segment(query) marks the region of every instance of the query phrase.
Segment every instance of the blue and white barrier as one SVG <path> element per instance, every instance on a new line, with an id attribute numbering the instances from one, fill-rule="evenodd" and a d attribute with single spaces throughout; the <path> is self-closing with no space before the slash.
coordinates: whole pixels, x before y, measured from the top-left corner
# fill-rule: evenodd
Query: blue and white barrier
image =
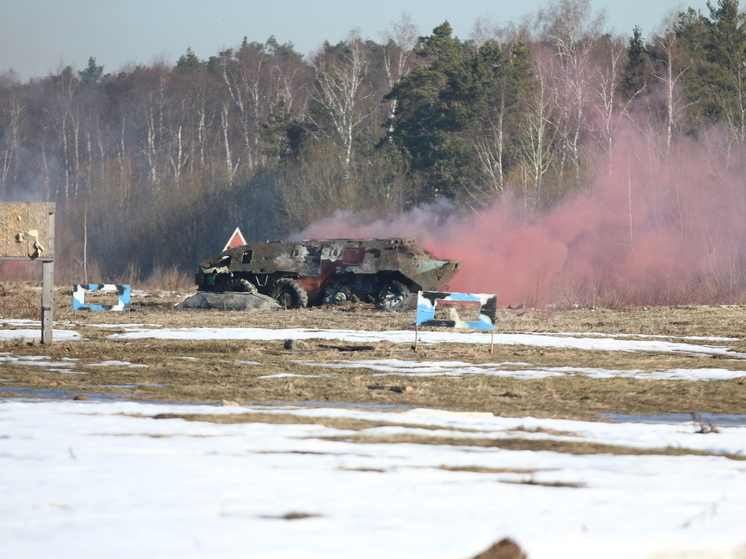
<path id="1" fill-rule="evenodd" d="M 131 293 L 131 286 L 125 284 L 121 285 L 111 284 L 74 284 L 73 289 L 73 310 L 110 311 L 126 311 L 130 310 Z M 118 303 L 115 305 L 89 305 L 85 304 L 85 294 L 90 291 L 118 292 Z"/>
<path id="2" fill-rule="evenodd" d="M 416 326 L 430 326 L 494 330 L 497 302 L 497 296 L 489 294 L 474 294 L 431 292 L 418 292 Z M 435 319 L 436 309 L 439 302 L 454 304 L 475 302 L 480 304 L 479 316 L 477 321 L 464 321 L 457 318 L 441 320 Z"/>
<path id="3" fill-rule="evenodd" d="M 437 292 L 426 291 L 418 293 L 417 313 L 415 323 L 416 328 L 415 349 L 417 349 L 418 332 L 419 326 L 491 330 L 494 337 L 497 303 L 497 296 L 493 294 L 472 294 Z M 473 303 L 478 303 L 480 307 L 477 321 L 465 321 L 460 319 L 454 307 L 461 305 L 465 306 Z M 450 310 L 450 316 L 445 319 L 436 319 L 436 308 L 441 302 Z M 493 351 L 493 344 L 491 343 L 490 353 Z"/>

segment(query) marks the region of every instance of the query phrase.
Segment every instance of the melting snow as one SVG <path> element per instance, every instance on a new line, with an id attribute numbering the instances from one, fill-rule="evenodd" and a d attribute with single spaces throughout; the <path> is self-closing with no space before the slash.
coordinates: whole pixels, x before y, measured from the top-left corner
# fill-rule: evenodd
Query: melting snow
<path id="1" fill-rule="evenodd" d="M 354 343 L 386 341 L 397 343 L 413 343 L 415 336 L 415 331 L 385 331 L 379 332 L 330 329 L 272 329 L 250 328 L 165 328 L 156 330 L 140 328 L 127 332 L 109 335 L 109 339 L 208 339 L 263 340 L 310 339 L 339 340 Z M 746 354 L 735 353 L 727 347 L 655 340 L 628 340 L 624 339 L 566 336 L 555 334 L 504 334 L 494 334 L 494 343 L 502 345 L 518 345 L 604 351 L 634 351 L 718 355 L 746 360 Z M 451 343 L 490 344 L 493 338 L 489 333 L 475 332 L 469 333 L 428 331 L 419 333 L 419 341 L 424 344 Z"/>
<path id="2" fill-rule="evenodd" d="M 39 340 L 41 337 L 41 329 L 28 329 L 22 328 L 20 329 L 0 329 L 0 340 L 14 340 L 18 339 L 23 340 Z M 54 341 L 64 341 L 83 340 L 83 337 L 77 332 L 69 330 L 53 329 L 52 336 Z"/>
<path id="3" fill-rule="evenodd" d="M 577 455 L 468 446 L 469 439 L 544 439 L 620 445 L 643 449 L 673 447 L 745 456 L 746 426 L 719 426 L 720 433 L 697 434 L 698 424 L 599 423 L 452 413 L 439 410 L 410 410 L 405 413 L 322 407 L 226 407 L 118 402 L 0 401 L 0 540 L 8 557 L 132 557 L 309 558 L 469 558 L 506 536 L 515 539 L 533 559 L 586 558 L 744 557 L 746 549 L 742 523 L 746 515 L 746 462 L 719 456 L 655 456 Z M 530 378 L 564 375 L 680 380 L 732 379 L 746 376 L 746 372 L 715 368 L 651 371 L 536 366 L 530 363 L 485 363 L 383 359 L 327 363 L 324 368 L 360 367 L 379 374 L 463 376 L 477 374 Z M 341 330 L 230 328 L 156 329 L 138 325 L 113 325 L 126 331 L 108 336 L 112 339 L 333 339 L 352 343 L 384 341 L 412 344 L 414 331 L 369 332 Z M 638 351 L 745 357 L 724 346 L 584 334 L 560 335 L 504 333 L 493 336 L 496 344 L 612 351 Z M 247 413 L 289 413 L 304 417 L 344 417 L 386 422 L 395 425 L 352 432 L 310 424 L 214 424 L 173 419 L 154 420 L 151 416 L 164 413 Z M 352 435 L 420 435 L 464 441 L 462 445 L 364 444 L 331 439 Z M 420 332 L 421 343 L 491 343 L 491 335 L 482 333 Z M 26 357 L 3 353 L 0 362 L 48 367 L 49 372 L 69 373 L 74 360 L 51 361 L 47 356 Z M 0 339 L 39 338 L 39 330 L 0 330 Z M 54 340 L 82 339 L 76 331 L 54 330 Z M 121 361 L 107 361 L 93 365 L 143 366 Z M 687 338 L 708 343 L 733 341 L 725 338 Z M 33 327 L 32 321 L 1 323 L 13 327 Z M 292 512 L 311 516 L 291 521 L 282 519 Z M 296 375 L 280 374 L 261 378 L 282 378 Z"/>
<path id="4" fill-rule="evenodd" d="M 614 424 L 520 418 L 479 417 L 428 410 L 400 413 L 320 408 L 311 409 L 53 401 L 0 401 L 0 534 L 4 557 L 80 557 L 239 558 L 403 558 L 464 559 L 476 555 L 504 536 L 514 538 L 533 559 L 580 558 L 742 557 L 746 544 L 742 521 L 746 516 L 745 462 L 716 456 L 576 455 L 466 446 L 470 438 L 539 438 L 597 442 L 646 448 L 673 446 L 717 452 L 746 453 L 746 427 L 722 427 L 719 434 L 695 435 L 695 425 Z M 200 413 L 227 414 L 249 412 L 290 413 L 307 417 L 344 417 L 391 422 L 399 427 L 369 429 L 357 432 L 361 437 L 395 433 L 461 437 L 465 445 L 363 444 L 327 439 L 355 433 L 312 424 L 216 424 L 151 417 L 163 413 Z M 282 520 L 289 512 L 313 515 L 300 520 Z M 542 486 L 554 482 L 578 487 Z"/>
<path id="5" fill-rule="evenodd" d="M 90 367 L 113 366 L 120 366 L 132 368 L 143 368 L 149 366 L 145 364 L 134 364 L 130 362 L 117 360 L 108 360 L 98 363 L 88 364 L 84 366 Z"/>

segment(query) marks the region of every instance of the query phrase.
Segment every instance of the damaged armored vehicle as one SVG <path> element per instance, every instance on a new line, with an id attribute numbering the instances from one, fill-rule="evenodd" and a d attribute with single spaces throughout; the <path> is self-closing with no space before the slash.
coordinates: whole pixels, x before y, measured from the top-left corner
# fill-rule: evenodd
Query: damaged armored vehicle
<path id="1" fill-rule="evenodd" d="M 265 294 L 274 298 L 284 307 L 293 308 L 324 304 L 340 304 L 346 301 L 374 302 L 382 309 L 401 310 L 411 305 L 412 295 L 421 290 L 446 290 L 448 282 L 460 268 L 460 261 L 438 259 L 435 255 L 420 247 L 410 238 L 386 239 L 341 239 L 251 243 L 226 250 L 200 263 L 196 279 L 198 290 L 220 292 L 233 291 Z"/>

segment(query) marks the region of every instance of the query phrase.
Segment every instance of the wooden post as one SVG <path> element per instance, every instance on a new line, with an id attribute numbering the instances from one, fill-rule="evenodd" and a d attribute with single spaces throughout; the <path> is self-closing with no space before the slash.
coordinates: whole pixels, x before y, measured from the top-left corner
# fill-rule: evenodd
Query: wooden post
<path id="1" fill-rule="evenodd" d="M 53 302 L 54 280 L 54 261 L 42 261 L 42 296 L 41 329 L 41 344 L 51 344 L 53 341 Z"/>
<path id="2" fill-rule="evenodd" d="M 53 339 L 54 277 L 55 232 L 55 204 L 49 204 L 49 231 L 48 252 L 52 257 L 42 261 L 42 291 L 41 344 L 51 344 Z"/>

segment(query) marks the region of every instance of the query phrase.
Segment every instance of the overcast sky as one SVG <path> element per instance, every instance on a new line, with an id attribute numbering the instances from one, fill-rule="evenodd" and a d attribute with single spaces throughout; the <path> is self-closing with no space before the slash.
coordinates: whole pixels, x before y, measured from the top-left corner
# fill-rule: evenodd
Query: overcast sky
<path id="1" fill-rule="evenodd" d="M 337 0 L 0 0 L 0 73 L 13 69 L 23 81 L 52 73 L 69 64 L 77 70 L 83 69 L 92 55 L 107 73 L 117 71 L 127 64 L 149 64 L 160 57 L 173 64 L 190 46 L 198 57 L 205 59 L 222 49 L 239 45 L 245 36 L 250 41 L 263 42 L 273 34 L 280 43 L 292 42 L 298 51 L 308 55 L 326 40 L 335 43 L 345 38 L 352 29 L 358 28 L 362 37 L 380 41 L 382 31 L 406 13 L 424 36 L 446 19 L 452 25 L 455 35 L 462 39 L 467 39 L 478 19 L 489 19 L 494 23 L 505 24 L 536 12 L 547 5 L 547 0 L 373 0 L 367 1 Z M 624 2 L 605 0 L 591 0 L 594 13 L 606 10 L 607 29 L 629 37 L 635 25 L 640 25 L 646 38 L 658 27 L 668 13 L 690 7 L 709 13 L 705 0 L 628 0 Z"/>

